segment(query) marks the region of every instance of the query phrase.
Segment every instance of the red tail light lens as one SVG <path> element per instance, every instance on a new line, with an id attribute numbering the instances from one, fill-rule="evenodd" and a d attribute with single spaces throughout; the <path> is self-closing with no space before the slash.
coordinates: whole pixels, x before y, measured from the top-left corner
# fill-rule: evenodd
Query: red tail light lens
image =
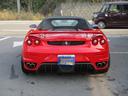
<path id="1" fill-rule="evenodd" d="M 103 36 L 97 36 L 92 39 L 92 43 L 93 45 L 97 45 L 99 42 L 100 45 L 104 45 L 106 42 L 106 41 Z"/>
<path id="2" fill-rule="evenodd" d="M 92 42 L 93 45 L 97 45 L 98 43 L 98 39 L 93 39 Z"/>
<path id="3" fill-rule="evenodd" d="M 32 45 L 40 45 L 41 41 L 40 38 L 34 37 L 30 37 L 32 36 L 28 37 L 27 42 L 26 40 L 27 45 L 31 46 Z"/>
<path id="4" fill-rule="evenodd" d="M 32 45 L 32 40 L 29 39 L 26 41 L 27 45 L 30 45 L 28 46 Z"/>
<path id="5" fill-rule="evenodd" d="M 102 45 L 106 43 L 106 40 L 105 39 L 101 39 L 100 42 L 101 46 Z"/>
<path id="6" fill-rule="evenodd" d="M 34 42 L 35 45 L 40 45 L 40 40 L 36 39 Z"/>

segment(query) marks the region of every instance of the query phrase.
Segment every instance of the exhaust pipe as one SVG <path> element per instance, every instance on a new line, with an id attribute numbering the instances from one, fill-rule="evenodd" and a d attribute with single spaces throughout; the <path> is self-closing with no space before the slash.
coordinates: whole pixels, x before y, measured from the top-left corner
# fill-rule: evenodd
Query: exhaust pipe
<path id="1" fill-rule="evenodd" d="M 36 67 L 36 63 L 29 62 L 25 62 L 25 65 L 29 68 L 35 68 Z"/>
<path id="2" fill-rule="evenodd" d="M 97 62 L 96 65 L 99 69 L 100 68 L 105 67 L 107 63 L 105 62 Z"/>

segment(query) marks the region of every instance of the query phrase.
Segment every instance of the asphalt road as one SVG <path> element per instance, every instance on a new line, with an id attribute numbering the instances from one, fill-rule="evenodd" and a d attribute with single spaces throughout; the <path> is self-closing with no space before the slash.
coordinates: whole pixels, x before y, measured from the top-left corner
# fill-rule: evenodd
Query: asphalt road
<path id="1" fill-rule="evenodd" d="M 128 96 L 128 70 L 127 72 L 128 66 L 128 61 L 127 63 L 128 57 L 128 36 L 120 35 L 119 34 L 113 35 L 109 34 L 108 36 L 110 45 L 111 57 L 111 66 L 109 71 L 107 74 L 97 75 L 92 75 L 72 74 L 66 74 L 60 75 L 52 73 L 48 74 L 47 73 L 43 73 L 35 75 L 26 75 L 21 71 L 20 60 L 21 55 L 22 43 L 24 36 L 19 29 L 21 27 L 21 29 L 25 27 L 28 23 L 23 23 L 22 26 L 19 23 L 19 27 L 16 23 L 15 25 L 17 26 L 12 25 L 10 22 L 10 26 L 14 26 L 14 28 L 10 27 L 13 30 L 18 30 L 16 31 L 7 31 L 9 28 L 1 24 L 0 34 L 0 86 L 0 96 Z M 106 29 L 108 30 L 112 30 L 115 32 L 120 31 L 117 29 Z M 128 31 L 127 29 L 123 29 L 121 30 L 126 30 L 127 33 Z M 2 30 L 6 30 L 3 32 L 2 31 Z M 13 32 L 11 33 L 8 32 Z"/>

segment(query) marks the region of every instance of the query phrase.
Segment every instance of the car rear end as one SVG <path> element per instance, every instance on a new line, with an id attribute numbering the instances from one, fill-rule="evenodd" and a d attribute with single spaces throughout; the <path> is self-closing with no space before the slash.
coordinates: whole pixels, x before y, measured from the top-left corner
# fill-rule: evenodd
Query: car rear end
<path id="1" fill-rule="evenodd" d="M 22 57 L 24 65 L 24 68 L 30 71 L 36 71 L 40 69 L 41 69 L 45 71 L 56 71 L 59 69 L 61 69 L 61 71 L 80 71 L 84 72 L 89 70 L 94 71 L 107 70 L 109 66 L 109 46 L 107 40 L 107 39 L 100 31 L 98 32 L 95 30 L 89 30 L 87 31 L 67 32 L 43 32 L 31 33 L 25 38 L 23 48 L 23 55 Z"/>

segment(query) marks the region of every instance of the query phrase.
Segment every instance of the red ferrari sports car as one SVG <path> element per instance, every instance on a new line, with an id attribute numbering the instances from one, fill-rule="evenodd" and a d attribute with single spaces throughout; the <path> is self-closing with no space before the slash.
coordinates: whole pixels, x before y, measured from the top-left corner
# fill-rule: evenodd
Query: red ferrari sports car
<path id="1" fill-rule="evenodd" d="M 24 73 L 31 73 L 39 71 L 37 70 L 50 71 L 58 71 L 71 72 L 69 71 L 78 72 L 83 72 L 100 73 L 104 73 L 108 71 L 110 65 L 110 61 L 109 46 L 107 37 L 104 35 L 102 31 L 94 26 L 90 25 L 85 19 L 78 17 L 65 17 L 61 16 L 63 17 L 51 17 L 47 18 L 41 22 L 38 26 L 34 25 L 34 24 L 29 27 L 34 28 L 36 29 L 31 29 L 27 34 L 24 40 L 22 52 L 22 56 L 21 61 L 22 65 L 22 69 Z"/>

